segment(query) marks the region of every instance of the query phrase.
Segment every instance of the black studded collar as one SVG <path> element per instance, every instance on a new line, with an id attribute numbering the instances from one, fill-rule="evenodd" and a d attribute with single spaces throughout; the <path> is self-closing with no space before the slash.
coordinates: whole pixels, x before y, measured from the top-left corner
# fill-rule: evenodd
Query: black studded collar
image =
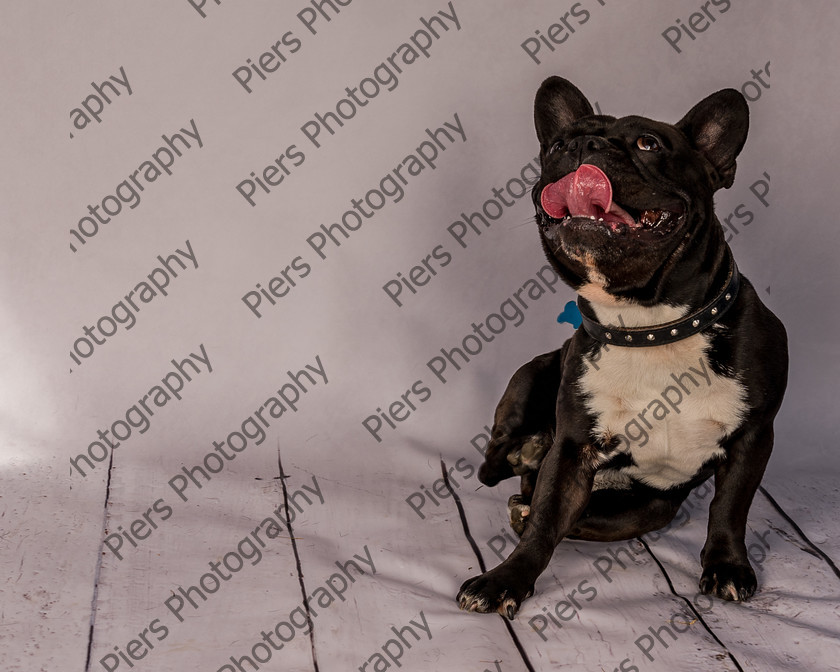
<path id="1" fill-rule="evenodd" d="M 701 332 L 716 322 L 734 304 L 740 285 L 740 275 L 730 251 L 729 256 L 730 270 L 723 288 L 712 301 L 687 316 L 664 324 L 642 327 L 617 327 L 602 324 L 584 312 L 584 308 L 578 299 L 578 306 L 582 319 L 582 326 L 591 337 L 605 344 L 627 347 L 649 347 L 671 343 L 684 339 Z"/>

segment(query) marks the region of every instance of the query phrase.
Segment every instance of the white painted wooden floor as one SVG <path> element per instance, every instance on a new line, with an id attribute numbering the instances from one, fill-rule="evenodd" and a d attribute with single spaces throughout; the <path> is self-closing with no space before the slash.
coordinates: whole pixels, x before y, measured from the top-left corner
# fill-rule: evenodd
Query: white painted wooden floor
<path id="1" fill-rule="evenodd" d="M 4 558 L 12 548 L 20 564 L 6 569 L 1 630 L 6 670 L 225 670 L 341 671 L 346 670 L 724 670 L 804 670 L 818 672 L 840 669 L 840 582 L 836 512 L 838 489 L 831 475 L 766 480 L 751 511 L 748 544 L 760 582 L 760 591 L 746 604 L 725 603 L 697 594 L 698 552 L 702 545 L 710 490 L 702 485 L 689 499 L 671 528 L 627 543 L 564 542 L 515 621 L 459 612 L 453 599 L 459 584 L 483 565 L 492 566 L 511 550 L 501 494 L 478 486 L 475 477 L 453 471 L 450 483 L 458 502 L 440 485 L 441 461 L 415 445 L 412 471 L 402 475 L 378 473 L 339 459 L 319 461 L 317 474 L 297 459 L 282 459 L 285 478 L 278 478 L 283 451 L 268 451 L 264 463 L 242 462 L 196 506 L 184 502 L 140 547 L 126 552 L 122 560 L 83 533 L 95 515 L 105 534 L 142 517 L 150 493 L 121 469 L 119 452 L 84 513 L 56 475 L 24 471 L 5 481 L 2 502 Z M 421 507 L 422 519 L 400 500 L 414 483 L 441 494 L 440 504 Z M 478 458 L 465 449 L 461 469 Z M 58 510 L 54 506 L 56 491 L 63 492 Z"/>

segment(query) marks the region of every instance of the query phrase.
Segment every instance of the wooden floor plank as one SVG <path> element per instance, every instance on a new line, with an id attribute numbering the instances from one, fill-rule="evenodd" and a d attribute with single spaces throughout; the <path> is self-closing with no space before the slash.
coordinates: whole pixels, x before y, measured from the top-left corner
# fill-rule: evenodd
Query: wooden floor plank
<path id="1" fill-rule="evenodd" d="M 96 576 L 96 563 L 102 526 L 102 505 L 104 501 L 104 481 L 84 490 L 67 488 L 65 468 L 55 469 L 44 454 L 31 444 L 25 454 L 12 450 L 8 442 L 5 447 L 0 488 L 0 568 L 3 578 L 0 584 L 0 669 L 16 672 L 52 671 L 61 669 L 84 670 L 87 655 L 91 614 Z"/>
<path id="2" fill-rule="evenodd" d="M 836 567 L 840 566 L 840 532 L 827 522 L 833 519 L 840 507 L 840 487 L 832 470 L 820 473 L 813 466 L 787 469 L 784 474 L 779 474 L 774 470 L 765 479 L 762 492 L 757 494 L 758 498 L 772 499 L 796 524 L 807 539 L 825 553 Z"/>
<path id="3" fill-rule="evenodd" d="M 128 650 L 131 641 L 142 641 L 143 630 L 151 647 L 135 644 L 138 663 L 156 670 L 225 669 L 232 656 L 248 665 L 248 658 L 282 659 L 289 669 L 313 671 L 311 645 L 305 627 L 289 626 L 289 616 L 300 603 L 300 584 L 292 546 L 286 527 L 283 494 L 274 450 L 243 452 L 201 489 L 185 489 L 186 503 L 166 483 L 180 472 L 182 460 L 192 467 L 208 451 L 199 445 L 173 443 L 170 447 L 159 445 L 159 455 L 170 457 L 150 463 L 137 454 L 118 453 L 112 475 L 108 531 L 111 535 L 121 526 L 125 531 L 160 499 L 162 515 L 151 511 L 159 527 L 134 548 L 127 540 L 119 550 L 122 560 L 106 549 L 101 573 L 93 658 L 102 670 L 121 662 L 117 669 L 126 669 L 127 663 L 114 657 Z M 291 507 L 298 522 L 330 515 L 314 493 L 308 503 L 300 497 Z M 262 632 L 269 631 L 269 637 L 263 641 Z"/>
<path id="4" fill-rule="evenodd" d="M 648 535 L 651 549 L 664 565 L 678 592 L 697 603 L 704 620 L 710 625 L 746 670 L 805 669 L 816 672 L 826 672 L 837 669 L 836 644 L 840 635 L 837 624 L 840 613 L 840 587 L 821 558 L 815 556 L 799 541 L 791 528 L 766 501 L 758 497 L 752 507 L 748 526 L 747 547 L 759 581 L 759 589 L 755 596 L 745 603 L 731 603 L 698 595 L 699 553 L 705 538 L 708 496 L 701 499 L 695 492 L 688 502 L 696 505 L 692 508 L 684 507 L 681 523 L 664 532 Z"/>
<path id="5" fill-rule="evenodd" d="M 402 450 L 386 457 L 373 451 L 350 462 L 318 460 L 319 476 L 332 514 L 312 529 L 295 529 L 306 574 L 307 592 L 331 582 L 340 585 L 341 564 L 354 563 L 349 569 L 355 580 L 346 587 L 345 599 L 320 610 L 314 624 L 320 671 L 325 672 L 348 670 L 376 670 L 399 663 L 403 670 L 452 669 L 481 671 L 485 665 L 493 669 L 493 661 L 503 661 L 505 670 L 526 670 L 500 618 L 472 622 L 459 611 L 454 599 L 460 567 L 476 565 L 453 505 L 430 507 L 421 518 L 405 501 L 418 486 L 412 483 L 433 482 L 441 475 L 436 463 L 429 469 L 424 458 L 405 444 Z M 300 450 L 284 459 L 290 474 L 307 473 L 312 455 L 331 450 L 332 442 L 325 439 L 316 445 L 314 440 L 306 449 L 306 462 L 301 463 Z"/>

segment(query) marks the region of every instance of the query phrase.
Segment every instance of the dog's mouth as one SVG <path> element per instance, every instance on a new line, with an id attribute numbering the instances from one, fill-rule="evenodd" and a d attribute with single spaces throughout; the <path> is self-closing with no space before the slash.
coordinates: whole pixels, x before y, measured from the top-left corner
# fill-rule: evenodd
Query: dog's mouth
<path id="1" fill-rule="evenodd" d="M 659 209 L 648 209 L 634 212 L 631 208 L 625 208 L 623 217 L 611 211 L 589 215 L 577 215 L 567 214 L 560 218 L 548 216 L 546 226 L 557 223 L 566 228 L 590 229 L 603 229 L 607 234 L 622 235 L 633 235 L 657 237 L 663 237 L 672 232 L 682 220 L 682 215 L 674 211 Z"/>
<path id="2" fill-rule="evenodd" d="M 664 237 L 676 228 L 683 218 L 684 210 L 671 207 L 638 209 L 612 201 L 612 184 L 600 168 L 589 164 L 583 164 L 576 171 L 545 187 L 540 195 L 540 203 L 548 218 L 542 222 L 544 229 L 556 223 L 568 229 L 600 230 L 612 235 L 634 235 L 649 238 Z"/>

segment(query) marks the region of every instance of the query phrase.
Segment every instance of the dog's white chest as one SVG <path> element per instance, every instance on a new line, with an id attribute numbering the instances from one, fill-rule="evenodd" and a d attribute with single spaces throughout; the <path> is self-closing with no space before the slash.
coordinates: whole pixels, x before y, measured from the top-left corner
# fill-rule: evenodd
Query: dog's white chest
<path id="1" fill-rule="evenodd" d="M 724 453 L 719 442 L 740 424 L 745 412 L 745 389 L 737 380 L 715 375 L 704 352 L 709 343 L 707 337 L 698 334 L 677 343 L 654 347 L 634 348 L 607 346 L 597 359 L 587 362 L 588 368 L 579 383 L 582 392 L 588 395 L 587 408 L 596 418 L 595 434 L 605 439 L 619 438 L 618 451 L 631 454 L 634 464 L 620 472 L 654 487 L 665 489 L 686 482 L 695 476 L 705 462 Z M 619 476 L 603 473 L 601 479 Z"/>

